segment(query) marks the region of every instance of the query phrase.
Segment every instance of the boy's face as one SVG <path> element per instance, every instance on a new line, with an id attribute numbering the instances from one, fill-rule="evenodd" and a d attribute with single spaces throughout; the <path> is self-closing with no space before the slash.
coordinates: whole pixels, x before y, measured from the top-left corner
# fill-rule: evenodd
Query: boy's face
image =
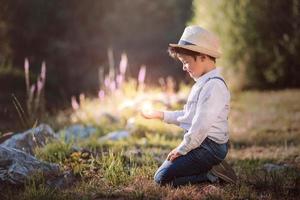
<path id="1" fill-rule="evenodd" d="M 178 57 L 178 59 L 182 62 L 183 66 L 183 70 L 188 72 L 190 76 L 194 79 L 196 79 L 203 75 L 204 73 L 205 67 L 204 63 L 205 61 L 199 56 L 196 57 L 196 61 L 192 56 L 181 54 L 179 54 Z"/>

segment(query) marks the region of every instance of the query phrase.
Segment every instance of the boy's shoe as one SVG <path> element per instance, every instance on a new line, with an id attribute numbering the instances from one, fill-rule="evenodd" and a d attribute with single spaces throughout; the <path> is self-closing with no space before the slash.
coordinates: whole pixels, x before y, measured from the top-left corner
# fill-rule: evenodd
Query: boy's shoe
<path id="1" fill-rule="evenodd" d="M 210 171 L 208 171 L 206 175 L 208 180 L 210 181 L 208 182 L 215 183 L 219 183 L 219 178 L 216 176 Z"/>
<path id="2" fill-rule="evenodd" d="M 237 179 L 237 177 L 232 167 L 224 160 L 219 164 L 212 167 L 214 168 L 211 169 L 211 173 L 216 176 L 225 181 L 231 183 L 236 183 Z"/>

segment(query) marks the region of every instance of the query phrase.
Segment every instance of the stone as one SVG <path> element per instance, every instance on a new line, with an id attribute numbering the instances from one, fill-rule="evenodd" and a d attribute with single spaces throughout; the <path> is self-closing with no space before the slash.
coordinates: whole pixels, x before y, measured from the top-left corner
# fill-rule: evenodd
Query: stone
<path id="1" fill-rule="evenodd" d="M 91 126 L 87 126 L 87 127 L 77 124 L 79 125 L 73 125 L 69 127 L 62 131 L 60 131 L 61 134 L 65 134 L 64 137 L 64 138 L 66 142 L 70 142 L 72 141 L 76 142 L 80 139 L 84 139 L 89 137 L 97 131 L 97 129 Z"/>
<path id="2" fill-rule="evenodd" d="M 110 140 L 114 141 L 123 139 L 127 138 L 132 134 L 129 131 L 125 130 L 120 130 L 122 131 L 117 131 L 111 132 L 104 136 L 100 138 L 99 139 L 100 142 Z"/>
<path id="3" fill-rule="evenodd" d="M 20 150 L 6 146 L 0 145 L 0 182 L 5 182 L 13 184 L 21 184 L 25 183 L 26 179 L 33 175 L 37 173 L 42 173 L 45 177 L 56 176 L 60 173 L 58 164 L 51 164 L 37 159 L 33 156 Z"/>
<path id="4" fill-rule="evenodd" d="M 34 155 L 34 151 L 36 147 L 42 147 L 46 145 L 49 141 L 58 139 L 57 136 L 50 126 L 45 124 L 40 124 L 38 127 L 30 129 L 22 133 L 15 134 L 11 137 L 4 141 L 1 145 L 5 147 L 8 147 L 18 149 L 23 151 L 32 155 Z"/>
<path id="5" fill-rule="evenodd" d="M 286 164 L 278 165 L 280 164 L 267 163 L 265 164 L 264 164 L 262 168 L 268 172 L 270 173 L 271 172 L 283 170 L 289 167 L 290 166 Z"/>

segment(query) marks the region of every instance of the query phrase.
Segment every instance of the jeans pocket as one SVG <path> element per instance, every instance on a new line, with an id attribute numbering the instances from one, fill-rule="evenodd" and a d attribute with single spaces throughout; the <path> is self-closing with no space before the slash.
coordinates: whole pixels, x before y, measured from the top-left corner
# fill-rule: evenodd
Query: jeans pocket
<path id="1" fill-rule="evenodd" d="M 221 144 L 219 144 L 208 138 L 204 139 L 207 140 L 201 145 L 204 149 L 205 148 L 214 155 L 215 158 L 221 161 L 225 159 L 226 156 L 228 151 L 228 147 L 227 143 Z"/>

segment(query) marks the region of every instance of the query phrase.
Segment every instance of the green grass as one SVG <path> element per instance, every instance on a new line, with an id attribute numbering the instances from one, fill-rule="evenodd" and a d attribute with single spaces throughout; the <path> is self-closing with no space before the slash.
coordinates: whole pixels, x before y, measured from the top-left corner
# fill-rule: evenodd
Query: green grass
<path id="1" fill-rule="evenodd" d="M 157 186 L 153 180 L 154 173 L 170 151 L 180 143 L 183 135 L 182 130 L 172 125 L 168 125 L 156 120 L 148 120 L 142 119 L 134 108 L 125 111 L 119 121 L 115 123 L 108 122 L 106 118 L 97 121 L 101 107 L 94 99 L 87 100 L 80 110 L 73 112 L 69 118 L 61 113 L 53 123 L 58 127 L 64 127 L 69 124 L 78 123 L 93 125 L 98 129 L 97 133 L 88 139 L 79 141 L 75 144 L 87 151 L 77 152 L 72 149 L 73 143 L 53 142 L 36 150 L 37 157 L 43 160 L 59 163 L 63 170 L 72 170 L 78 177 L 73 186 L 68 188 L 55 190 L 48 187 L 41 181 L 32 180 L 18 190 L 6 185 L 6 192 L 1 194 L 4 199 L 133 199 L 298 199 L 300 188 L 300 90 L 284 90 L 280 91 L 267 91 L 263 92 L 255 91 L 236 93 L 232 95 L 232 102 L 230 119 L 230 134 L 231 146 L 227 159 L 233 166 L 239 178 L 237 185 L 225 184 L 210 184 L 206 183 L 175 188 Z M 135 124 L 132 137 L 118 141 L 99 142 L 97 138 L 111 131 L 123 129 L 129 117 L 135 117 Z M 273 172 L 267 172 L 262 168 L 265 163 L 288 164 L 289 168 Z M 104 105 L 106 110 L 112 109 L 112 112 L 121 112 L 114 108 L 117 100 L 113 100 Z"/>
<path id="2" fill-rule="evenodd" d="M 66 143 L 63 141 L 56 141 L 48 144 L 42 148 L 38 148 L 35 150 L 35 154 L 37 158 L 50 162 L 58 163 L 62 163 L 67 157 L 67 156 L 71 154 L 72 150 L 72 143 Z"/>

